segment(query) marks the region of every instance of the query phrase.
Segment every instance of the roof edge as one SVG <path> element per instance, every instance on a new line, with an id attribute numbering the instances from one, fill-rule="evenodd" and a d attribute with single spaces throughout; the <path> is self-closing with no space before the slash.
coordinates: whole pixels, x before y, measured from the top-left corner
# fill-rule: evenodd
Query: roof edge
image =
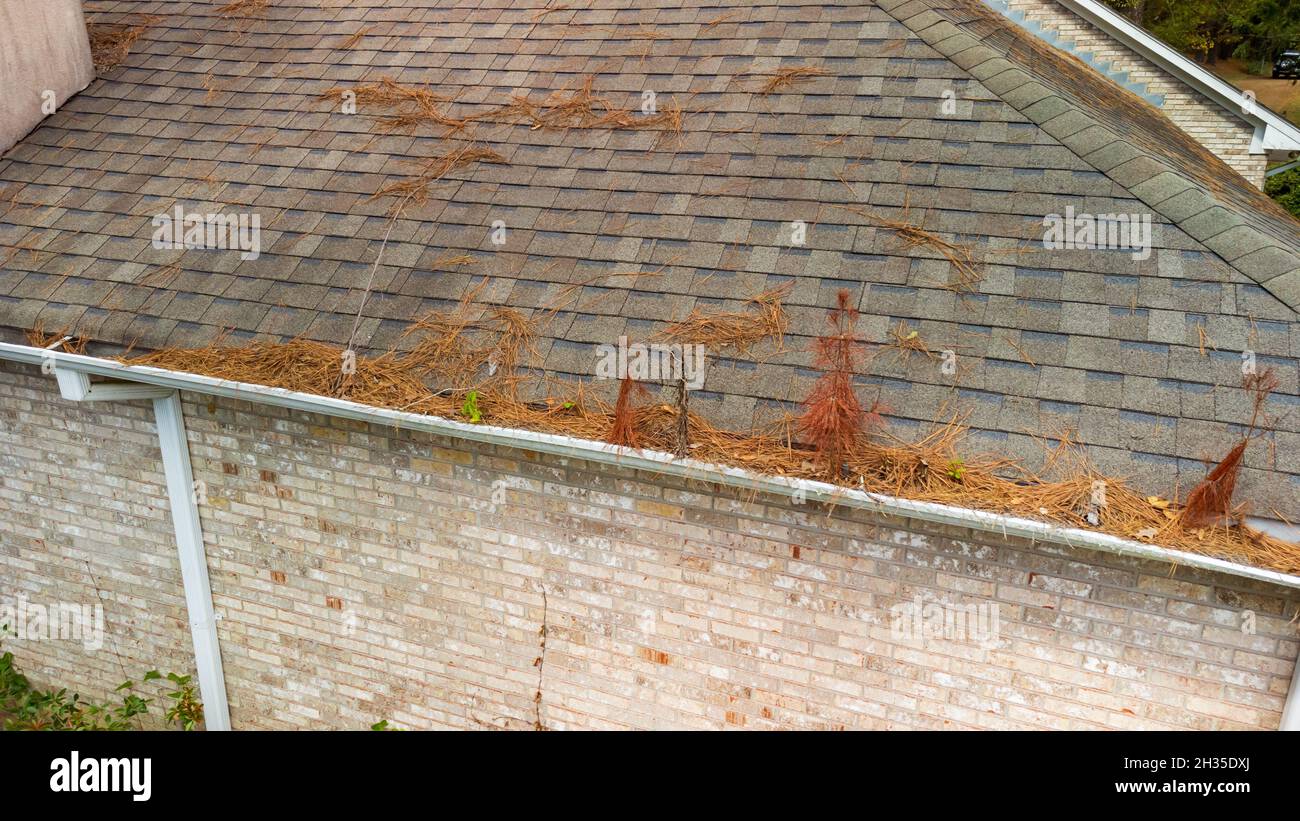
<path id="1" fill-rule="evenodd" d="M 1264 289 L 1291 309 L 1300 313 L 1300 246 L 1287 246 L 1251 224 L 1202 185 L 1120 136 L 1072 99 L 1038 81 L 1029 71 L 952 23 L 921 0 L 878 0 L 878 5 L 925 42 L 982 83 L 990 91 L 1124 189 L 1221 258 L 1229 266 Z M 1013 26 L 976 0 L 969 5 L 986 13 L 1001 26 Z M 1147 107 L 1151 106 L 1126 89 L 1117 89 Z"/>
<path id="2" fill-rule="evenodd" d="M 301 411 L 541 453 L 725 485 L 731 487 L 835 505 L 843 505 L 885 516 L 967 528 L 990 534 L 1169 563 L 1300 590 L 1300 576 L 1208 556 L 1148 544 L 1110 534 L 999 513 L 890 496 L 807 479 L 760 474 L 740 468 L 562 435 L 471 423 L 362 404 L 353 401 L 246 383 L 16 344 L 0 343 L 0 360 L 52 368 L 55 374 L 61 369 Z"/>

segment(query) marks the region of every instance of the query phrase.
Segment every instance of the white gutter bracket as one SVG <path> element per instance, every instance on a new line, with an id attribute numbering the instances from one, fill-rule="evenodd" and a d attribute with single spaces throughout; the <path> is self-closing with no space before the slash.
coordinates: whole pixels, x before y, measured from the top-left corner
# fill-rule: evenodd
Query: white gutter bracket
<path id="1" fill-rule="evenodd" d="M 112 381 L 91 383 L 88 375 L 84 372 L 56 367 L 55 373 L 62 398 L 71 401 L 121 401 L 137 399 L 157 399 L 175 392 L 167 389 L 133 382 Z"/>

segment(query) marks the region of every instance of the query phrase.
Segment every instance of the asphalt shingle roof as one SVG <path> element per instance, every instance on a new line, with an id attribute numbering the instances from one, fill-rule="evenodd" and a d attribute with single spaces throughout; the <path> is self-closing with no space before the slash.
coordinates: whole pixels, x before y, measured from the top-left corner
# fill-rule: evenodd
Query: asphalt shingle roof
<path id="1" fill-rule="evenodd" d="M 426 310 L 446 307 L 486 280 L 480 300 L 538 311 L 575 283 L 589 283 L 546 325 L 536 368 L 559 376 L 590 377 L 595 345 L 644 337 L 695 308 L 732 307 L 763 289 L 790 281 L 788 348 L 713 358 L 693 408 L 738 428 L 770 419 L 803 398 L 816 375 L 808 345 L 843 287 L 860 307 L 862 336 L 881 344 L 901 321 L 935 351 L 956 351 L 958 372 L 946 376 L 937 360 L 884 348 L 859 380 L 864 396 L 885 402 L 900 437 L 959 410 L 976 430 L 969 446 L 1034 461 L 1043 453 L 1037 437 L 1074 429 L 1103 469 L 1165 495 L 1190 486 L 1235 443 L 1251 413 L 1241 382 L 1242 350 L 1281 377 L 1272 432 L 1249 450 L 1240 488 L 1260 512 L 1300 516 L 1300 321 L 1300 225 L 1147 105 L 1078 62 L 1037 42 L 972 0 L 773 0 L 735 5 L 587 0 L 544 14 L 538 2 L 366 1 L 323 7 L 314 0 L 276 0 L 258 18 L 224 19 L 213 2 L 86 2 L 90 22 L 117 22 L 129 13 L 165 11 L 128 57 L 0 158 L 0 324 L 11 339 L 28 327 L 75 328 L 105 349 L 204 345 L 229 328 L 236 338 L 304 336 L 343 345 L 361 308 L 357 344 L 381 349 L 402 344 L 401 329 Z M 389 225 L 390 200 L 370 195 L 458 141 L 431 128 L 383 133 L 374 122 L 386 109 L 344 114 L 323 92 L 388 77 L 453 97 L 456 116 L 577 85 L 591 75 L 595 93 L 637 110 L 647 89 L 686 108 L 681 143 L 667 145 L 654 130 L 552 129 L 485 122 L 474 137 L 507 161 L 453 170 L 395 222 L 363 308 L 361 299 Z M 236 252 L 154 249 L 152 220 L 179 204 L 188 212 L 258 213 L 263 255 L 243 261 Z M 1083 214 L 1154 214 L 1154 253 L 1138 262 L 1127 251 L 1043 249 L 1043 217 L 1073 208 Z M 972 244 L 985 265 L 973 294 L 954 293 L 950 264 L 932 248 L 909 248 L 869 217 L 840 205 L 919 223 L 952 242 Z M 806 64 L 827 73 L 764 97 L 754 75 Z M 808 224 L 806 245 L 790 245 L 790 222 Z M 504 246 L 491 241 L 498 220 L 508 227 Z M 476 258 L 470 267 L 445 263 L 459 253 Z"/>

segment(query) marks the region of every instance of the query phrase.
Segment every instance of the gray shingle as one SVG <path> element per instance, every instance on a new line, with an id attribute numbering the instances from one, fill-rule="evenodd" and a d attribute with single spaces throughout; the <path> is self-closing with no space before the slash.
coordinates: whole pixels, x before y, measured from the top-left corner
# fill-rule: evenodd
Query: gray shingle
<path id="1" fill-rule="evenodd" d="M 480 301 L 541 314 L 556 299 L 564 302 L 540 330 L 538 366 L 560 377 L 590 377 L 592 345 L 649 335 L 693 309 L 744 310 L 746 297 L 789 281 L 786 351 L 767 345 L 713 364 L 697 409 L 717 424 L 743 425 L 804 396 L 816 373 L 809 348 L 842 287 L 858 299 L 862 338 L 884 344 L 898 323 L 917 329 L 933 350 L 954 350 L 963 369 L 945 376 L 930 359 L 877 355 L 859 380 L 864 397 L 878 393 L 912 424 L 930 421 L 955 394 L 982 440 L 1028 455 L 1045 425 L 1077 425 L 1081 441 L 1151 478 L 1171 455 L 1190 459 L 1240 417 L 1240 407 L 1215 396 L 1239 379 L 1239 346 L 1280 358 L 1299 352 L 1293 305 L 1300 304 L 1297 230 L 1163 125 L 1161 118 L 1073 61 L 1056 59 L 970 0 L 884 0 L 825 8 L 765 6 L 754 23 L 718 25 L 705 37 L 665 37 L 642 60 L 630 11 L 566 10 L 557 35 L 530 36 L 527 9 L 483 7 L 471 23 L 444 19 L 454 0 L 415 0 L 389 10 L 403 33 L 361 62 L 325 59 L 320 22 L 282 20 L 275 41 L 294 39 L 291 52 L 251 37 L 236 51 L 176 52 L 176 42 L 201 43 L 215 17 L 179 10 L 142 39 L 122 72 L 91 86 L 0 162 L 0 193 L 14 188 L 25 205 L 0 216 L 0 320 L 14 329 L 77 319 L 105 345 L 203 343 L 225 326 L 280 338 L 302 335 L 336 344 L 347 336 L 368 283 L 360 337 L 379 346 L 409 344 L 400 333 L 417 314 L 449 306 L 481 282 Z M 681 145 L 669 148 L 650 130 L 550 129 L 500 123 L 473 136 L 510 163 L 466 165 L 437 182 L 390 227 L 391 198 L 370 195 L 457 142 L 429 129 L 383 134 L 370 115 L 344 116 L 318 97 L 325 89 L 389 76 L 457 96 L 457 111 L 482 111 L 517 92 L 539 99 L 589 73 L 599 94 L 636 107 L 646 86 L 686 107 Z M 178 198 L 197 207 L 246 209 L 263 215 L 263 258 L 152 248 L 149 220 Z M 1043 248 L 1042 216 L 1072 208 L 1076 215 L 1146 213 L 1189 228 L 1160 227 L 1151 260 L 1097 248 Z M 954 248 L 970 247 L 982 264 L 974 294 L 954 294 L 942 245 L 908 242 L 878 222 L 881 216 L 918 225 Z M 802 63 L 831 73 L 760 97 L 747 74 Z M 192 79 L 210 72 L 237 106 L 204 99 Z M 176 260 L 183 268 L 167 288 L 132 283 Z M 1172 434 L 1163 420 L 1175 416 L 1207 425 Z M 807 243 L 791 245 L 791 222 L 808 224 Z M 957 92 L 957 115 L 941 116 L 945 91 Z M 609 55 L 624 55 L 623 71 L 598 69 Z M 492 243 L 496 219 L 507 226 L 505 245 Z M 390 240 L 371 282 L 371 266 L 386 234 Z M 1220 350 L 1198 349 L 1201 326 Z"/>

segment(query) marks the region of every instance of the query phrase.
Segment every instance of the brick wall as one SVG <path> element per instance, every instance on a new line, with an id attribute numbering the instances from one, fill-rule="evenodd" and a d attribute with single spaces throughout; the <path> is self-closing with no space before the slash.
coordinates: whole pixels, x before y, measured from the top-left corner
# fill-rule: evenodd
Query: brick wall
<path id="1" fill-rule="evenodd" d="M 1267 162 L 1265 155 L 1249 153 L 1254 131 L 1249 124 L 1187 85 L 1053 0 L 1009 0 L 1009 8 L 1025 12 L 1027 19 L 1039 22 L 1062 35 L 1064 40 L 1076 43 L 1078 52 L 1092 52 L 1102 61 L 1128 73 L 1131 81 L 1144 83 L 1150 92 L 1164 95 L 1163 112 L 1182 129 L 1203 144 L 1258 187 L 1263 187 Z"/>
<path id="2" fill-rule="evenodd" d="M 62 402 L 52 377 L 0 361 L 0 607 L 15 607 L 20 598 L 40 607 L 65 603 L 86 607 L 102 606 L 105 636 L 98 651 L 75 639 L 33 642 L 6 638 L 2 643 L 36 687 L 64 686 L 96 700 L 111 698 L 114 687 L 126 680 L 138 681 L 150 668 L 192 673 L 193 657 L 179 568 L 150 402 L 131 402 L 105 407 Z"/>
<path id="3" fill-rule="evenodd" d="M 233 722 L 237 728 L 364 727 L 383 717 L 404 727 L 531 728 L 538 717 L 547 728 L 1268 728 L 1277 726 L 1297 652 L 1296 593 L 1278 587 L 1106 554 L 1001 540 L 991 535 L 743 494 L 636 472 L 187 394 L 185 404 L 194 468 L 208 495 L 202 513 Z M 7 365 L 0 370 L 4 474 L 0 479 L 0 568 L 6 585 L 49 595 L 86 594 L 71 558 L 90 555 L 101 568 L 99 583 L 135 622 L 111 629 L 146 666 L 174 660 L 184 644 L 178 574 L 167 549 L 158 468 L 145 409 L 134 404 L 83 408 L 60 402 L 50 379 Z M 918 598 L 926 602 L 998 604 L 1000 633 L 994 642 L 898 639 L 890 628 L 893 608 Z M 106 661 L 30 643 L 16 650 L 21 664 L 44 675 L 109 686 L 121 678 Z M 1254 614 L 1255 633 L 1241 631 L 1245 610 Z M 33 513 L 33 494 L 48 499 Z"/>

